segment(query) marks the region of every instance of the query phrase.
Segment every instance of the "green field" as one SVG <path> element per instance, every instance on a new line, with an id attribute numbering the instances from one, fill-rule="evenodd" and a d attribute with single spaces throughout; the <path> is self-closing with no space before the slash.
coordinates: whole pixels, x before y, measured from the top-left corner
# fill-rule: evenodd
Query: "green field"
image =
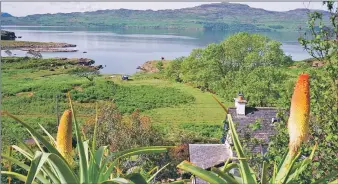
<path id="1" fill-rule="evenodd" d="M 66 97 L 66 93 L 70 91 L 75 102 L 75 107 L 77 111 L 77 115 L 82 123 L 95 115 L 95 102 L 101 103 L 114 101 L 122 113 L 127 115 L 137 109 L 141 110 L 142 114 L 150 116 L 153 124 L 170 139 L 170 137 L 176 138 L 176 136 L 173 130 L 185 129 L 183 130 L 211 140 L 219 140 L 221 133 L 222 121 L 224 118 L 224 112 L 214 100 L 211 93 L 204 92 L 185 84 L 172 82 L 164 79 L 144 78 L 138 76 L 129 81 L 122 81 L 118 75 L 114 78 L 109 78 L 104 75 L 97 75 L 92 82 L 78 75 L 71 75 L 72 71 L 79 67 L 70 61 L 61 61 L 53 59 L 2 58 L 2 110 L 8 111 L 35 127 L 41 124 L 53 133 L 56 133 L 57 122 L 56 113 L 56 95 L 59 95 L 58 102 L 60 115 L 68 106 Z M 15 139 L 14 135 L 23 138 L 29 137 L 28 133 L 23 133 L 16 123 L 9 119 L 4 118 L 4 130 L 3 134 L 5 143 Z"/>

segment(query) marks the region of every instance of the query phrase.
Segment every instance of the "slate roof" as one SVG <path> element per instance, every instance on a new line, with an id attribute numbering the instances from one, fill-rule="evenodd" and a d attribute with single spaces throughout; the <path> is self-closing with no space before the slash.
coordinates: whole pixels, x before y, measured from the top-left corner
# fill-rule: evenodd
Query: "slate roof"
<path id="1" fill-rule="evenodd" d="M 233 153 L 229 144 L 225 143 L 226 144 L 189 144 L 189 156 L 190 162 L 204 169 L 209 169 L 212 167 L 220 165 L 226 161 L 229 157 L 233 157 Z M 198 178 L 194 178 L 194 179 L 193 183 L 198 184 L 202 184 L 207 183 L 202 180 Z"/>
<path id="2" fill-rule="evenodd" d="M 231 114 L 234 123 L 237 124 L 236 128 L 240 139 L 256 138 L 262 143 L 261 145 L 251 146 L 249 149 L 253 152 L 261 152 L 261 151 L 265 152 L 269 141 L 270 136 L 275 134 L 275 128 L 273 120 L 278 121 L 276 116 L 278 109 L 270 107 L 255 107 L 257 108 L 246 107 L 245 113 L 246 112 L 245 116 L 243 115 L 237 115 L 236 108 L 228 108 L 228 113 Z M 256 121 L 260 123 L 260 128 L 255 130 L 251 127 Z M 229 142 L 229 137 L 228 140 Z M 252 145 L 255 143 L 251 144 Z"/>

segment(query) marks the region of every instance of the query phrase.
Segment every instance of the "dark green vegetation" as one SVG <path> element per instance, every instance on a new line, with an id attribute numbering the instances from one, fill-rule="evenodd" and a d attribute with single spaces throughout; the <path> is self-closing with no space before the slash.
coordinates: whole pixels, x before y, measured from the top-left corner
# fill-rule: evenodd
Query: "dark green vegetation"
<path id="1" fill-rule="evenodd" d="M 83 26 L 98 27 L 96 26 L 115 28 L 127 28 L 142 29 L 146 28 L 159 29 L 186 29 L 240 31 L 253 31 L 266 32 L 273 31 L 298 30 L 300 25 L 306 26 L 305 22 L 307 18 L 306 14 L 308 10 L 304 9 L 300 9 L 284 12 L 278 12 L 268 11 L 261 9 L 252 8 L 246 5 L 231 3 L 213 3 L 194 7 L 175 10 L 161 10 L 157 11 L 149 10 L 144 11 L 123 9 L 115 10 L 101 10 L 93 12 L 79 13 L 67 13 L 35 15 L 31 15 L 24 17 L 2 17 L 2 25 L 17 25 L 50 26 Z"/>
<path id="2" fill-rule="evenodd" d="M 276 106 L 282 103 L 283 97 L 288 97 L 287 93 L 290 86 L 287 82 L 290 78 L 292 80 L 297 74 L 296 70 L 288 72 L 287 67 L 293 64 L 291 58 L 285 55 L 280 47 L 281 43 L 271 40 L 266 37 L 257 34 L 239 33 L 230 37 L 226 40 L 219 44 L 210 44 L 204 49 L 195 49 L 187 58 L 179 58 L 168 64 L 163 73 L 168 77 L 174 80 L 189 83 L 205 91 L 215 92 L 226 99 L 226 101 L 231 101 L 239 91 L 245 91 L 246 98 L 249 100 L 249 105 L 254 106 Z"/>
<path id="3" fill-rule="evenodd" d="M 3 30 L 1 30 L 1 40 L 15 40 L 16 36 L 14 32 L 7 31 Z"/>

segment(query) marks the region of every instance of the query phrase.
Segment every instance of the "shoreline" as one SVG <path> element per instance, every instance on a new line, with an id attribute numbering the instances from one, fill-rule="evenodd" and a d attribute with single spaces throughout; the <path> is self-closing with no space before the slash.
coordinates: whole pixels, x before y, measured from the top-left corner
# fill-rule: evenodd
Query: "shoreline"
<path id="1" fill-rule="evenodd" d="M 18 50 L 31 48 L 32 49 L 42 49 L 40 50 L 47 49 L 68 48 L 69 47 L 75 47 L 78 45 L 66 43 L 52 42 L 42 42 L 24 41 L 5 40 L 2 40 L 1 45 L 1 49 L 4 50 Z"/>

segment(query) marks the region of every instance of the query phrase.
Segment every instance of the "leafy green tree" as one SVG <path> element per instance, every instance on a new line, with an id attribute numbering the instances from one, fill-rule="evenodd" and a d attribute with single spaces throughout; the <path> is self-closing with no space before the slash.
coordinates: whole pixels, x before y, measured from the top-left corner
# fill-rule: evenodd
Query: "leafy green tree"
<path id="1" fill-rule="evenodd" d="M 232 35 L 221 43 L 224 53 L 224 61 L 226 61 L 224 64 L 227 66 L 228 70 L 236 71 L 242 69 L 250 69 L 255 68 L 261 66 L 280 66 L 289 65 L 292 61 L 290 56 L 286 56 L 281 48 L 281 43 L 277 41 L 272 40 L 265 36 L 257 34 L 251 34 L 243 32 Z"/>
<path id="2" fill-rule="evenodd" d="M 270 39 L 264 36 L 258 34 L 238 33 L 231 36 L 219 44 L 210 44 L 204 49 L 194 49 L 190 55 L 184 59 L 180 66 L 180 69 L 183 81 L 192 83 L 196 86 L 199 86 L 208 89 L 214 90 L 212 87 L 230 72 L 242 70 L 244 71 L 251 70 L 258 67 L 265 66 L 283 66 L 288 65 L 292 62 L 291 57 L 285 55 L 281 48 L 281 43 Z"/>
<path id="3" fill-rule="evenodd" d="M 250 106 L 280 106 L 284 103 L 282 99 L 287 98 L 284 96 L 288 96 L 293 92 L 287 84 L 287 79 L 289 76 L 281 69 L 277 69 L 273 67 L 259 67 L 249 71 L 243 71 L 245 70 L 228 72 L 221 81 L 217 82 L 214 88 L 217 92 L 227 100 L 231 102 L 238 92 L 239 91 L 243 91 L 247 100 L 248 100 Z"/>
<path id="4" fill-rule="evenodd" d="M 169 62 L 164 71 L 165 76 L 171 79 L 173 79 L 177 81 L 177 82 L 181 81 L 180 77 L 181 73 L 181 64 L 184 60 L 184 57 L 179 57 L 181 58 L 177 58 L 170 62 Z"/>

